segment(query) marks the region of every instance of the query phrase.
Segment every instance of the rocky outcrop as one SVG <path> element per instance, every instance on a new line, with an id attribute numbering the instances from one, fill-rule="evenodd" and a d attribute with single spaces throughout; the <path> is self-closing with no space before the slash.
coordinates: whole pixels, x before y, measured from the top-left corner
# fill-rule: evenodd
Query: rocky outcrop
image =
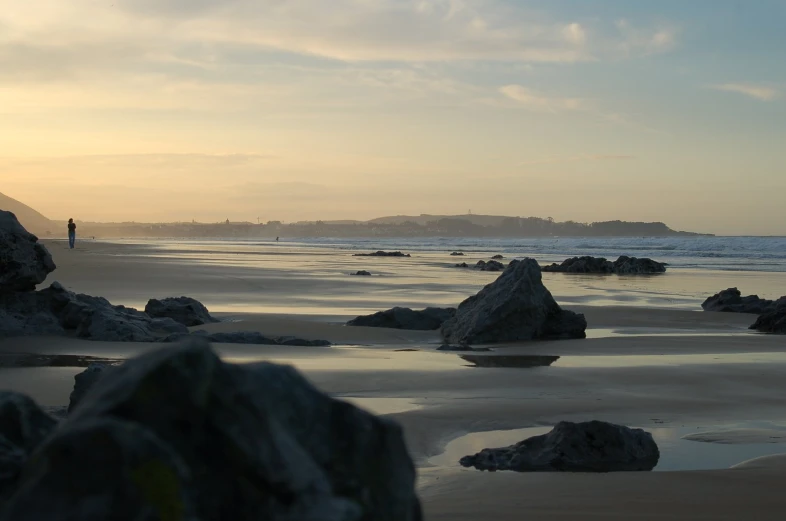
<path id="1" fill-rule="evenodd" d="M 92 363 L 83 372 L 74 376 L 75 384 L 69 399 L 68 413 L 71 413 L 88 392 L 107 372 L 110 366 L 106 364 Z"/>
<path id="2" fill-rule="evenodd" d="M 561 263 L 542 267 L 542 271 L 547 272 L 601 274 L 613 274 L 628 275 L 665 273 L 667 264 L 657 262 L 648 258 L 640 258 L 621 256 L 613 262 L 601 257 L 583 256 L 567 259 Z"/>
<path id="3" fill-rule="evenodd" d="M 463 256 L 466 255 L 462 252 L 457 252 L 455 251 L 451 253 L 451 256 Z"/>
<path id="4" fill-rule="evenodd" d="M 405 254 L 399 251 L 390 252 L 382 251 L 378 251 L 371 253 L 362 253 L 352 255 L 358 257 L 411 257 L 411 254 Z"/>
<path id="5" fill-rule="evenodd" d="M 467 299 L 458 308 L 454 317 L 442 324 L 442 335 L 448 343 L 468 344 L 510 342 L 526 340 L 584 338 L 587 324 L 583 315 L 561 309 L 551 294 L 543 284 L 540 268 L 534 259 L 514 260 L 496 281 L 483 288 L 478 294 Z"/>
<path id="6" fill-rule="evenodd" d="M 505 270 L 505 265 L 495 260 L 485 261 L 481 260 L 476 263 L 475 268 L 481 271 L 497 272 Z"/>
<path id="7" fill-rule="evenodd" d="M 708 298 L 702 303 L 702 307 L 705 311 L 720 312 L 728 312 L 758 314 L 764 314 L 774 311 L 781 306 L 786 307 L 786 296 L 776 301 L 760 298 L 756 295 L 752 295 L 743 297 L 737 288 L 729 288 L 718 293 Z"/>
<path id="8" fill-rule="evenodd" d="M 778 302 L 782 302 L 782 304 L 778 305 L 774 310 L 760 315 L 754 324 L 749 327 L 762 333 L 775 334 L 786 334 L 786 298 L 781 298 Z"/>
<path id="9" fill-rule="evenodd" d="M 373 275 L 369 272 L 364 270 L 361 270 L 354 273 L 350 275 L 359 276 L 369 276 Z"/>
<path id="10" fill-rule="evenodd" d="M 149 300 L 145 308 L 145 313 L 153 318 L 169 318 L 185 326 L 190 327 L 219 322 L 219 320 L 211 316 L 207 308 L 200 302 L 192 298 L 183 296 L 181 297 L 166 298 L 161 300 L 153 299 Z"/>
<path id="11" fill-rule="evenodd" d="M 580 423 L 560 422 L 547 434 L 533 437 L 508 447 L 483 450 L 475 455 L 463 457 L 460 461 L 462 466 L 491 471 L 506 470 L 521 472 L 594 472 L 649 471 L 657 465 L 660 456 L 658 448 L 650 433 L 641 430 L 599 421 Z"/>
<path id="12" fill-rule="evenodd" d="M 372 521 L 419 521 L 423 518 L 415 491 L 415 469 L 398 425 L 321 393 L 292 368 L 268 363 L 236 365 L 224 364 L 205 342 L 191 340 L 188 344 L 146 353 L 113 370 L 112 377 L 99 380 L 69 417 L 28 459 L 5 507 L 4 521 L 72 520 L 97 521 L 107 519 L 227 519 L 235 521 L 277 520 Z"/>
<path id="13" fill-rule="evenodd" d="M 0 391 L 0 517 L 2 517 L 2 510 L 3 498 L 11 492 L 28 457 L 33 451 L 54 429 L 57 423 L 55 419 L 46 413 L 29 397 L 14 392 Z"/>
<path id="14" fill-rule="evenodd" d="M 499 254 L 492 256 L 492 259 L 495 260 L 503 260 L 504 258 L 504 256 L 500 254 Z"/>
<path id="15" fill-rule="evenodd" d="M 447 320 L 454 316 L 456 311 L 454 308 L 428 308 L 418 311 L 402 307 L 394 307 L 394 308 L 365 316 L 360 316 L 346 323 L 350 326 L 374 327 L 411 330 L 437 330 Z"/>
<path id="16" fill-rule="evenodd" d="M 332 345 L 331 342 L 324 340 L 307 340 L 289 336 L 277 337 L 267 337 L 258 332 L 222 332 L 210 333 L 203 330 L 199 330 L 189 334 L 174 334 L 167 337 L 162 340 L 164 342 L 178 342 L 190 337 L 204 338 L 214 343 L 243 344 L 268 345 L 293 346 L 315 347 L 328 346 Z"/>
<path id="17" fill-rule="evenodd" d="M 114 306 L 103 298 L 70 292 L 55 281 L 50 287 L 36 292 L 18 293 L 0 295 L 0 336 L 11 336 L 72 333 L 80 338 L 105 341 L 119 341 L 152 342 L 172 333 L 187 333 L 187 328 L 169 318 L 153 318 L 142 312 L 122 306 Z"/>
<path id="18" fill-rule="evenodd" d="M 471 267 L 465 262 L 461 262 L 463 263 L 456 264 L 455 267 L 460 268 L 467 268 Z"/>
<path id="19" fill-rule="evenodd" d="M 50 254 L 44 246 L 39 244 L 36 236 L 26 231 L 13 213 L 0 210 L 0 293 L 11 292 L 33 291 L 37 285 L 43 282 L 46 278 L 56 267 Z"/>

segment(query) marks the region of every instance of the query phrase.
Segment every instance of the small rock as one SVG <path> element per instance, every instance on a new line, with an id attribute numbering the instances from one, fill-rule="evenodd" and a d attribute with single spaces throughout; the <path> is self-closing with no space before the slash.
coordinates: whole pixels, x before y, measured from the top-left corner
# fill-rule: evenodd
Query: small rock
<path id="1" fill-rule="evenodd" d="M 219 320 L 211 316 L 207 308 L 200 302 L 192 298 L 184 297 L 166 298 L 161 300 L 153 299 L 149 300 L 145 308 L 145 313 L 154 318 L 169 318 L 188 327 L 203 325 L 209 323 L 219 322 Z"/>
<path id="2" fill-rule="evenodd" d="M 351 275 L 358 276 L 370 276 L 372 275 L 370 272 L 363 270 L 361 270 Z"/>
<path id="3" fill-rule="evenodd" d="M 455 267 L 460 268 L 469 268 L 469 265 L 465 262 L 461 262 L 463 263 L 456 264 Z"/>
<path id="4" fill-rule="evenodd" d="M 462 252 L 455 252 L 455 251 L 451 253 L 451 256 L 463 256 L 466 255 Z"/>
<path id="5" fill-rule="evenodd" d="M 411 254 L 405 254 L 399 251 L 392 252 L 380 251 L 370 253 L 363 253 L 355 254 L 352 256 L 361 257 L 411 257 Z"/>
<path id="6" fill-rule="evenodd" d="M 455 308 L 429 308 L 419 311 L 401 307 L 395 307 L 391 309 L 364 316 L 360 316 L 348 322 L 348 326 L 376 327 L 396 329 L 415 330 L 437 330 L 447 320 L 455 314 Z"/>
<path id="7" fill-rule="evenodd" d="M 463 352 L 482 352 L 491 351 L 491 349 L 485 347 L 477 348 L 464 344 L 462 345 L 458 345 L 444 344 L 437 348 L 438 351 Z"/>
<path id="8" fill-rule="evenodd" d="M 500 254 L 499 254 L 492 256 L 492 259 L 496 260 L 500 260 L 504 259 L 504 256 Z"/>
<path id="9" fill-rule="evenodd" d="M 598 421 L 580 423 L 560 422 L 547 434 L 533 437 L 508 447 L 484 450 L 472 456 L 466 456 L 459 461 L 462 466 L 491 471 L 506 470 L 521 472 L 593 472 L 650 471 L 657 465 L 660 455 L 659 450 L 651 434 L 642 430 Z"/>

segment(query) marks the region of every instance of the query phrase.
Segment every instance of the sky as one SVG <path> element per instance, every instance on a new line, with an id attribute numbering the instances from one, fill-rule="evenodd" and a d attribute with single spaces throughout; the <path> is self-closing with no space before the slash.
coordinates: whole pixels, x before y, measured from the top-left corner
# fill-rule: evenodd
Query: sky
<path id="1" fill-rule="evenodd" d="M 538 0 L 0 0 L 0 192 L 25 202 L 53 219 L 127 221 L 364 219 L 393 214 L 466 213 L 548 217 L 585 222 L 608 220 L 662 221 L 677 229 L 723 234 L 786 234 L 786 0 Z"/>

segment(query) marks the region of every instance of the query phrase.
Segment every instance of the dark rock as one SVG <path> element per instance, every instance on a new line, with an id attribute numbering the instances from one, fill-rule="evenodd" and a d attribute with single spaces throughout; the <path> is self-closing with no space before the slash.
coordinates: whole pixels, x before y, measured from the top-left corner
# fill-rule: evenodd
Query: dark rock
<path id="1" fill-rule="evenodd" d="M 347 322 L 348 326 L 376 327 L 396 329 L 415 330 L 437 330 L 447 320 L 454 316 L 456 310 L 452 308 L 429 308 L 419 311 L 401 307 L 395 307 L 389 310 L 378 312 L 371 315 L 361 316 Z"/>
<path id="2" fill-rule="evenodd" d="M 370 276 L 372 275 L 370 272 L 363 270 L 361 270 L 351 275 L 360 276 Z"/>
<path id="3" fill-rule="evenodd" d="M 113 370 L 112 378 L 102 378 L 52 437 L 39 450 L 26 469 L 17 494 L 9 500 L 6 520 L 69 520 L 128 519 L 229 519 L 233 520 L 420 521 L 422 517 L 415 491 L 415 469 L 405 447 L 402 431 L 395 422 L 374 416 L 346 402 L 330 398 L 308 383 L 294 368 L 267 363 L 239 365 L 223 364 L 206 343 L 191 340 L 188 344 L 146 353 Z"/>
<path id="4" fill-rule="evenodd" d="M 496 355 L 492 356 L 472 355 L 459 355 L 462 359 L 474 365 L 472 366 L 483 368 L 522 368 L 545 367 L 550 366 L 560 358 L 560 356 L 538 355 Z"/>
<path id="5" fill-rule="evenodd" d="M 281 337 L 267 337 L 258 332 L 223 332 L 209 333 L 203 330 L 199 330 L 189 334 L 175 334 L 165 337 L 161 341 L 166 343 L 175 342 L 179 342 L 187 338 L 192 337 L 204 338 L 214 343 L 265 345 L 274 345 L 297 346 L 312 347 L 331 346 L 331 342 L 324 340 L 307 340 L 289 336 Z"/>
<path id="6" fill-rule="evenodd" d="M 209 323 L 219 322 L 219 320 L 211 316 L 207 308 L 200 302 L 192 298 L 184 297 L 166 298 L 161 300 L 153 299 L 149 300 L 145 308 L 145 313 L 153 318 L 170 318 L 175 321 L 188 327 L 203 325 Z"/>
<path id="7" fill-rule="evenodd" d="M 451 256 L 463 256 L 466 255 L 462 252 L 453 252 L 452 251 Z"/>
<path id="8" fill-rule="evenodd" d="M 749 327 L 753 329 L 763 333 L 776 334 L 786 334 L 786 304 L 773 311 L 770 311 L 759 316 L 755 323 Z M 786 299 L 783 298 L 779 300 L 786 302 Z"/>
<path id="9" fill-rule="evenodd" d="M 491 471 L 506 470 L 521 472 L 593 472 L 650 471 L 658 464 L 659 450 L 650 433 L 640 430 L 598 421 L 581 423 L 560 422 L 547 434 L 533 437 L 508 447 L 484 450 L 472 456 L 467 456 L 459 460 L 462 466 Z"/>
<path id="10" fill-rule="evenodd" d="M 547 272 L 574 273 L 599 274 L 613 274 L 627 275 L 664 273 L 666 270 L 666 264 L 657 262 L 648 258 L 640 258 L 621 256 L 613 262 L 601 257 L 583 256 L 567 259 L 560 264 L 553 264 L 542 267 L 542 271 Z"/>
<path id="11" fill-rule="evenodd" d="M 355 254 L 352 256 L 361 257 L 411 257 L 411 254 L 405 254 L 399 251 L 392 252 L 380 251 L 376 251 L 378 252 L 368 253 Z"/>
<path id="12" fill-rule="evenodd" d="M 491 351 L 491 349 L 483 347 L 477 348 L 464 344 L 458 345 L 444 344 L 437 348 L 438 351 L 461 352 L 480 352 Z"/>
<path id="13" fill-rule="evenodd" d="M 496 281 L 486 286 L 476 295 L 467 299 L 458 307 L 455 316 L 442 325 L 442 337 L 449 343 L 478 344 L 543 339 L 585 338 L 586 321 L 583 315 L 561 309 L 543 283 L 539 266 L 532 258 L 519 261 L 514 260 Z"/>
<path id="14" fill-rule="evenodd" d="M 760 298 L 756 295 L 752 295 L 743 297 L 737 288 L 729 288 L 718 293 L 708 298 L 702 303 L 702 307 L 705 311 L 722 312 L 730 312 L 756 314 L 764 314 L 775 310 L 780 304 L 777 304 L 782 301 L 786 304 L 786 296 L 776 301 Z"/>
<path id="15" fill-rule="evenodd" d="M 44 411 L 29 397 L 14 392 L 0 391 L 0 507 L 4 497 L 10 494 L 16 486 L 17 481 L 22 468 L 30 454 L 47 438 L 57 425 L 57 421 Z"/>
<path id="16" fill-rule="evenodd" d="M 70 395 L 70 399 L 68 409 L 68 413 L 72 412 L 88 391 L 97 382 L 102 378 L 111 366 L 104 364 L 99 364 L 95 363 L 90 365 L 84 371 L 74 376 L 75 384 L 73 389 Z"/>
<path id="17" fill-rule="evenodd" d="M 169 318 L 153 318 L 132 308 L 121 306 L 114 306 L 103 298 L 70 292 L 55 281 L 50 287 L 36 292 L 7 294 L 0 296 L 0 326 L 5 326 L 0 329 L 6 336 L 41 334 L 62 334 L 73 331 L 78 337 L 92 340 L 117 341 L 152 342 L 170 333 L 186 333 L 189 329 Z"/>
<path id="18" fill-rule="evenodd" d="M 5 292 L 34 291 L 36 285 L 43 282 L 46 278 L 56 267 L 50 254 L 44 246 L 39 244 L 36 236 L 26 231 L 13 213 L 0 210 L 0 293 Z"/>
<path id="19" fill-rule="evenodd" d="M 486 271 L 495 272 L 502 271 L 506 268 L 503 264 L 495 260 L 491 260 L 487 262 L 482 260 L 481 260 L 474 266 L 481 271 Z"/>
<path id="20" fill-rule="evenodd" d="M 503 260 L 504 258 L 504 256 L 499 254 L 492 256 L 492 259 L 497 260 Z"/>
<path id="21" fill-rule="evenodd" d="M 455 267 L 460 268 L 467 268 L 471 267 L 465 262 L 461 262 L 463 263 L 456 264 Z"/>
<path id="22" fill-rule="evenodd" d="M 190 471 L 176 452 L 148 429 L 136 423 L 116 420 L 111 418 L 96 418 L 77 423 L 66 422 L 53 438 L 39 449 L 26 465 L 19 490 L 6 507 L 4 521 L 48 521 L 161 520 L 196 521 Z"/>

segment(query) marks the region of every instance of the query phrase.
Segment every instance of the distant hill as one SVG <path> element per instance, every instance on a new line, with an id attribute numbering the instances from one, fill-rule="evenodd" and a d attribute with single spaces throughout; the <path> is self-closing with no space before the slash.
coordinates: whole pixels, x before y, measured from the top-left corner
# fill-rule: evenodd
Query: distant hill
<path id="1" fill-rule="evenodd" d="M 378 224 L 402 224 L 406 222 L 411 222 L 422 225 L 443 219 L 460 219 L 479 226 L 499 226 L 503 221 L 510 217 L 504 216 L 482 215 L 471 214 L 457 215 L 440 215 L 422 214 L 418 216 L 407 216 L 403 215 L 382 217 L 373 219 L 366 222 Z"/>
<path id="2" fill-rule="evenodd" d="M 41 237 L 47 237 L 47 232 L 52 233 L 56 232 L 57 225 L 40 213 L 32 208 L 12 198 L 0 193 L 0 210 L 4 210 L 13 212 L 24 227 L 29 231 Z"/>

